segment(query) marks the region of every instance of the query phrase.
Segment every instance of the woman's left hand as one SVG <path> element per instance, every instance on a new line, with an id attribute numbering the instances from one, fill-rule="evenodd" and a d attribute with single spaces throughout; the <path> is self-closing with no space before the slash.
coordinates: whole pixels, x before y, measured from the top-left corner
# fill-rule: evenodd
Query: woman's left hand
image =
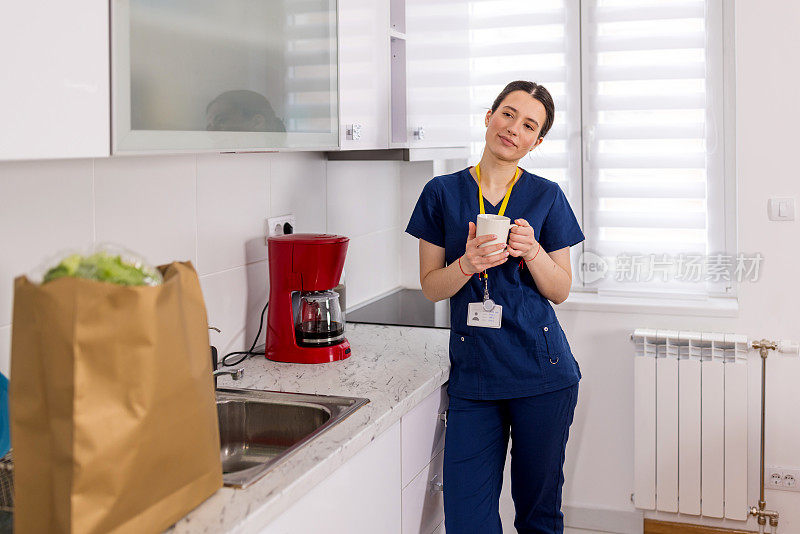
<path id="1" fill-rule="evenodd" d="M 534 230 L 526 220 L 521 218 L 514 221 L 517 226 L 511 228 L 509 232 L 508 251 L 510 256 L 519 257 L 526 259 L 533 255 L 538 249 L 539 244 L 534 237 Z"/>

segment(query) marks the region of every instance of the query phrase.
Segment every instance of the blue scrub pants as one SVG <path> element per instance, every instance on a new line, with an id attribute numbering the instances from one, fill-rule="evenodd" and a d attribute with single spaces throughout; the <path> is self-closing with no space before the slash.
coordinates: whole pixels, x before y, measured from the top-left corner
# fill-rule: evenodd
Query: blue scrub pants
<path id="1" fill-rule="evenodd" d="M 514 524 L 518 533 L 563 533 L 563 515 L 561 511 L 562 486 L 564 481 L 563 468 L 567 438 L 577 400 L 578 384 L 567 388 L 535 396 L 498 400 L 474 400 L 451 396 L 449 402 L 444 459 L 444 493 L 445 529 L 448 534 L 502 534 L 499 505 L 509 434 L 512 440 L 511 457 L 511 490 L 516 512 Z"/>

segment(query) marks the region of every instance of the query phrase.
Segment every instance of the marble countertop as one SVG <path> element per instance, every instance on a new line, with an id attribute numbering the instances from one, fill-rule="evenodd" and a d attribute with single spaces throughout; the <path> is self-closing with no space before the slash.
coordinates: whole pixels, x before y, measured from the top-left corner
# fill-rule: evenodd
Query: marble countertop
<path id="1" fill-rule="evenodd" d="M 253 357 L 243 364 L 245 369 L 243 378 L 235 382 L 228 377 L 219 377 L 219 387 L 227 387 L 362 397 L 371 401 L 341 422 L 300 449 L 286 461 L 276 466 L 261 479 L 246 489 L 222 488 L 167 531 L 171 534 L 196 533 L 238 533 L 255 531 L 267 524 L 398 420 L 413 407 L 447 381 L 449 370 L 448 345 L 449 330 L 348 323 L 346 335 L 352 346 L 352 355 L 345 360 L 324 364 L 294 364 L 273 362 L 261 357 Z"/>

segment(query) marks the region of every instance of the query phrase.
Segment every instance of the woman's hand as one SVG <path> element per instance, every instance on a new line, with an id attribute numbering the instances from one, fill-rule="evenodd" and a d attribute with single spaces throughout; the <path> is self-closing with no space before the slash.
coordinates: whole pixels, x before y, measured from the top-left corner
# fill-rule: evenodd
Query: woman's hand
<path id="1" fill-rule="evenodd" d="M 477 248 L 482 244 L 497 238 L 495 234 L 476 237 L 476 226 L 473 222 L 469 222 L 469 231 L 465 254 L 461 257 L 461 269 L 468 274 L 472 274 L 480 272 L 503 263 L 508 259 L 509 252 L 504 250 L 506 244 L 500 244 Z"/>
<path id="2" fill-rule="evenodd" d="M 515 219 L 516 227 L 512 227 L 509 233 L 508 251 L 511 256 L 517 257 L 521 257 L 528 262 L 538 250 L 539 244 L 534 237 L 534 230 L 525 219 Z"/>

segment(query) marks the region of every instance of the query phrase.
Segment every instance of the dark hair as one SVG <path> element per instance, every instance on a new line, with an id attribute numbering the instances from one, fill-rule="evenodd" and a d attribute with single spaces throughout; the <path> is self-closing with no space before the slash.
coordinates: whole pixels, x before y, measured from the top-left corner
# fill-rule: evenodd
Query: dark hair
<path id="1" fill-rule="evenodd" d="M 496 98 L 490 110 L 494 113 L 507 95 L 515 91 L 524 91 L 540 102 L 544 106 L 546 113 L 546 118 L 540 130 L 539 137 L 545 137 L 552 126 L 554 121 L 554 103 L 551 95 L 545 87 L 534 82 L 519 80 L 509 83 Z"/>
<path id="2" fill-rule="evenodd" d="M 260 115 L 264 118 L 265 126 L 261 131 L 278 132 L 286 132 L 284 124 L 281 119 L 277 117 L 275 111 L 266 97 L 257 92 L 249 90 L 231 90 L 222 93 L 209 103 L 206 109 L 207 114 L 211 107 L 215 103 L 225 108 L 223 114 L 227 117 L 227 121 L 230 122 L 230 117 L 236 113 L 240 113 L 245 119 L 249 119 L 256 115 Z"/>

